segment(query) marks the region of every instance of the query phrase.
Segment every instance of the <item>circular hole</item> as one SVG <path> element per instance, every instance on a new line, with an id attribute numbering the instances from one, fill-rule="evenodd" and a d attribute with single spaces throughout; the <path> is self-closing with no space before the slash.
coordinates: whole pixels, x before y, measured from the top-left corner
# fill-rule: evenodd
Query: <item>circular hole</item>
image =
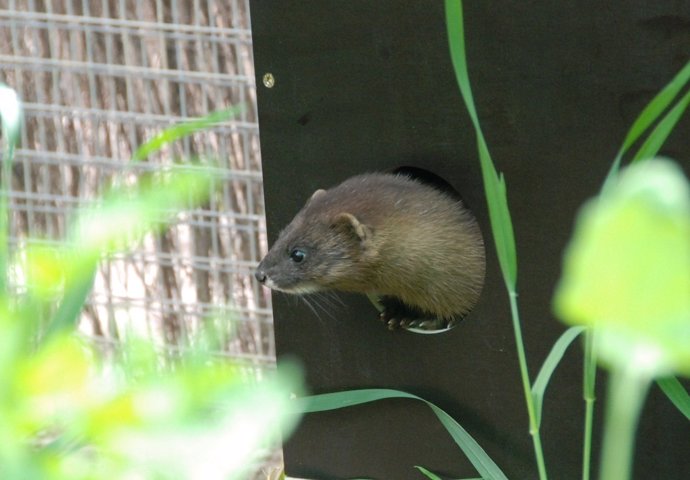
<path id="1" fill-rule="evenodd" d="M 405 175 L 437 189 L 464 203 L 462 196 L 452 185 L 441 177 L 430 171 L 418 167 L 408 166 L 401 166 L 391 170 L 391 173 Z"/>

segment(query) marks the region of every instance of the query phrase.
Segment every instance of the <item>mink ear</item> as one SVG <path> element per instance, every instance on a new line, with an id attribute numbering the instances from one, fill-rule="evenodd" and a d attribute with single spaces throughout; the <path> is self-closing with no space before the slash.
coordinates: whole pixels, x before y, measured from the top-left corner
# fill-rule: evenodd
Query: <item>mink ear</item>
<path id="1" fill-rule="evenodd" d="M 336 215 L 332 223 L 332 226 L 351 232 L 358 238 L 360 242 L 364 243 L 371 238 L 371 229 L 362 223 L 353 215 L 349 213 L 341 213 Z"/>
<path id="2" fill-rule="evenodd" d="M 315 191 L 307 202 L 307 204 L 311 202 L 320 197 L 326 193 L 326 190 L 322 189 L 319 189 Z"/>

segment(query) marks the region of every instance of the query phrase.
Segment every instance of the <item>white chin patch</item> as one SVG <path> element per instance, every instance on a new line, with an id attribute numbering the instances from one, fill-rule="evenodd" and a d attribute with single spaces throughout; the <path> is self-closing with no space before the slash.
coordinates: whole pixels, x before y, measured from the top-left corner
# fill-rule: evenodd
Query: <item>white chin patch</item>
<path id="1" fill-rule="evenodd" d="M 295 294 L 307 294 L 314 293 L 320 290 L 318 286 L 310 284 L 303 284 L 298 286 L 283 290 L 288 293 Z"/>
<path id="2" fill-rule="evenodd" d="M 272 279 L 268 278 L 263 285 L 273 290 L 280 291 L 285 293 L 294 294 L 300 295 L 313 293 L 318 291 L 321 289 L 316 285 L 308 283 L 303 283 L 296 286 L 288 287 L 280 287 L 275 284 Z"/>

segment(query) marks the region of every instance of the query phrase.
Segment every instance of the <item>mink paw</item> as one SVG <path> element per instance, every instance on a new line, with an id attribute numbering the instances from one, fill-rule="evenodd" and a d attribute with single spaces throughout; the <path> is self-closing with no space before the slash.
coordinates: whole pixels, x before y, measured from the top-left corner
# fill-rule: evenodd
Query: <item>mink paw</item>
<path id="1" fill-rule="evenodd" d="M 387 296 L 379 298 L 379 302 L 384 306 L 383 310 L 379 315 L 379 319 L 392 331 L 400 329 L 410 329 L 433 330 L 444 329 L 449 327 L 453 324 L 445 319 L 430 318 L 429 315 L 409 307 L 396 298 Z"/>
<path id="2" fill-rule="evenodd" d="M 449 328 L 454 326 L 455 322 L 451 321 L 450 322 L 442 319 L 416 318 L 398 317 L 386 311 L 379 314 L 379 319 L 386 325 L 389 330 L 394 331 L 400 329 L 438 330 Z"/>
<path id="3" fill-rule="evenodd" d="M 393 331 L 402 328 L 407 329 L 417 321 L 400 315 L 401 312 L 390 311 L 386 309 L 379 314 L 379 319 L 386 325 L 389 330 Z"/>

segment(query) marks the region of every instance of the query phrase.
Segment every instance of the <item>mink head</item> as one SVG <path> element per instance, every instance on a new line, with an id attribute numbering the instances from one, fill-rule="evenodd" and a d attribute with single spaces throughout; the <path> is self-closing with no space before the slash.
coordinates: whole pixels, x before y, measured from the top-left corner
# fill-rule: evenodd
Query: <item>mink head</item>
<path id="1" fill-rule="evenodd" d="M 371 229 L 360 223 L 356 217 L 328 201 L 328 193 L 323 190 L 317 190 L 305 206 L 282 232 L 258 267 L 255 276 L 259 282 L 272 289 L 298 294 L 304 294 L 326 289 L 335 289 L 357 291 L 357 286 L 362 284 L 360 276 L 366 263 L 367 246 L 371 236 Z"/>

